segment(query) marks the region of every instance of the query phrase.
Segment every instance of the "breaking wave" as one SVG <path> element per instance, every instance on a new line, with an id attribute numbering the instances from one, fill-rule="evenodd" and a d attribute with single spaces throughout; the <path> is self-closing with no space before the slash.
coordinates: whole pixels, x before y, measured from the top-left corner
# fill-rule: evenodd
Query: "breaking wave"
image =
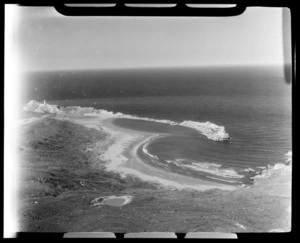
<path id="1" fill-rule="evenodd" d="M 223 141 L 229 139 L 229 135 L 225 132 L 225 127 L 217 125 L 208 121 L 204 122 L 188 121 L 176 122 L 169 120 L 161 120 L 124 114 L 119 112 L 116 113 L 102 109 L 96 109 L 92 107 L 82 107 L 78 106 L 60 107 L 56 105 L 45 104 L 47 102 L 41 103 L 33 100 L 24 106 L 23 111 L 39 113 L 49 113 L 56 114 L 59 118 L 68 115 L 97 116 L 104 119 L 113 118 L 123 118 L 140 120 L 149 121 L 168 124 L 174 126 L 174 125 L 192 128 L 213 141 Z M 206 177 L 216 180 L 232 183 L 236 183 L 237 181 L 246 176 L 238 174 L 235 170 L 228 168 L 221 168 L 221 164 L 216 164 L 205 162 L 201 162 L 179 159 L 173 160 L 162 160 L 168 163 L 172 163 L 180 168 L 207 173 Z M 283 173 L 291 170 L 292 158 L 292 151 L 288 151 L 286 154 L 286 161 L 282 163 L 276 164 L 273 166 L 257 166 L 257 168 L 261 169 L 261 172 L 252 177 L 254 183 L 263 180 L 279 173 Z M 153 159 L 160 160 L 157 156 L 150 153 L 147 149 L 147 144 L 143 144 L 142 150 L 145 154 Z M 19 122 L 21 124 L 25 124 L 33 122 L 40 118 L 31 118 L 29 119 L 25 119 Z M 255 171 L 254 169 L 249 168 L 244 170 L 245 172 Z"/>
<path id="2" fill-rule="evenodd" d="M 182 159 L 178 159 L 174 160 L 164 160 L 168 163 L 172 163 L 182 168 L 187 168 L 196 171 L 204 172 L 210 174 L 228 179 L 239 179 L 244 177 L 244 175 L 239 175 L 235 170 L 231 169 L 220 169 L 221 165 L 219 164 L 212 163 L 206 162 L 193 162 L 189 164 L 185 163 L 188 160 Z M 224 179 L 224 181 L 228 181 L 226 180 Z"/>
<path id="3" fill-rule="evenodd" d="M 154 155 L 150 154 L 146 148 L 146 145 L 143 145 L 142 150 L 142 151 L 150 157 L 154 159 L 158 160 L 158 157 Z"/>
<path id="4" fill-rule="evenodd" d="M 282 163 L 278 163 L 272 166 L 268 165 L 264 170 L 262 170 L 260 174 L 253 177 L 252 179 L 254 180 L 253 183 L 256 184 L 264 180 L 273 176 L 277 176 L 284 173 L 288 172 L 289 173 L 291 172 L 292 158 L 292 151 L 288 151 L 286 154 L 286 161 Z"/>

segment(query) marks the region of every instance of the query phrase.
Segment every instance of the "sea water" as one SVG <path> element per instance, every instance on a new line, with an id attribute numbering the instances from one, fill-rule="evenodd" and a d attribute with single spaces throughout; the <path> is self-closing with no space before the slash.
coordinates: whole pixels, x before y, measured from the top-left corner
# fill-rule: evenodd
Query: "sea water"
<path id="1" fill-rule="evenodd" d="M 251 177 L 262 168 L 268 165 L 284 162 L 286 153 L 292 149 L 291 112 L 291 85 L 285 82 L 282 69 L 278 66 L 246 67 L 233 67 L 157 69 L 119 70 L 103 71 L 90 70 L 80 71 L 59 71 L 27 73 L 23 81 L 24 91 L 22 99 L 24 104 L 33 99 L 63 106 L 74 106 L 91 107 L 141 117 L 145 117 L 158 120 L 164 119 L 180 123 L 184 121 L 204 122 L 208 121 L 224 127 L 231 137 L 229 141 L 217 142 L 200 135 L 196 132 L 177 132 L 171 129 L 168 136 L 162 136 L 144 145 L 139 151 L 140 156 L 151 165 L 189 176 L 227 183 L 251 183 Z M 143 130 L 155 126 L 154 122 L 146 124 L 138 121 L 133 127 L 132 122 L 124 121 L 115 121 L 116 125 Z M 249 167 L 255 171 L 249 172 Z"/>

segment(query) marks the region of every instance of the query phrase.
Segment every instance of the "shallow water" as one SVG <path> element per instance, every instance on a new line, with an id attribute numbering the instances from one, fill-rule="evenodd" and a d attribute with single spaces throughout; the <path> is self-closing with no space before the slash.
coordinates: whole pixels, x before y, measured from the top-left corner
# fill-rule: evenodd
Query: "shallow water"
<path id="1" fill-rule="evenodd" d="M 220 153 L 230 146 L 230 141 L 219 142 L 211 141 L 196 131 L 196 130 L 179 126 L 173 126 L 156 122 L 125 119 L 115 119 L 113 123 L 118 126 L 139 131 L 146 131 L 152 133 L 162 133 L 163 135 L 144 144 L 138 149 L 138 154 L 144 161 L 152 166 L 172 172 L 206 180 L 231 184 L 247 184 L 251 183 L 250 177 L 254 176 L 255 172 L 250 172 L 243 171 L 249 167 L 249 163 L 241 163 L 236 166 L 229 161 L 227 164 L 225 159 L 220 162 L 218 154 L 212 155 L 207 155 L 206 159 L 201 161 L 201 158 L 203 158 L 210 146 L 214 146 L 215 154 L 217 150 Z M 254 168 L 258 171 L 262 170 L 259 168 Z"/>
<path id="2" fill-rule="evenodd" d="M 227 142 L 215 142 L 197 134 L 194 130 L 163 124 L 135 120 L 125 121 L 116 121 L 116 125 L 157 133 L 168 133 L 173 135 L 156 139 L 147 145 L 148 153 L 158 157 L 158 162 L 152 161 L 151 157 L 147 161 L 153 165 L 168 168 L 179 173 L 187 173 L 191 176 L 207 176 L 208 169 L 212 172 L 210 180 L 223 180 L 250 183 L 252 174 L 242 170 L 249 168 L 260 170 L 259 166 L 271 165 L 285 161 L 285 154 L 292 149 L 291 137 L 291 85 L 286 84 L 280 67 L 256 67 L 195 69 L 126 70 L 128 71 L 108 72 L 90 71 L 41 73 L 29 75 L 23 99 L 45 99 L 50 103 L 65 106 L 73 106 L 92 107 L 142 117 L 148 117 L 154 119 L 165 119 L 177 122 L 182 122 L 188 120 L 203 122 L 209 121 L 224 127 L 232 139 Z M 226 173 L 234 176 L 234 172 L 245 177 L 239 178 L 225 177 Z"/>
<path id="3" fill-rule="evenodd" d="M 106 199 L 104 202 L 104 204 L 111 206 L 118 206 L 118 207 L 123 205 L 123 204 L 126 200 L 123 198 L 113 198 L 111 199 Z"/>

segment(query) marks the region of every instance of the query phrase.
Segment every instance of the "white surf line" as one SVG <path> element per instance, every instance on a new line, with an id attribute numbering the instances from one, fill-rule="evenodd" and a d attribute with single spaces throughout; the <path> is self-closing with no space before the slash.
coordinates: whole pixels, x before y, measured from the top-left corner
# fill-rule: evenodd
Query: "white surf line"
<path id="1" fill-rule="evenodd" d="M 199 179 L 191 178 L 181 175 L 172 173 L 155 168 L 148 165 L 141 160 L 137 155 L 137 149 L 143 144 L 147 143 L 157 137 L 162 136 L 159 134 L 139 136 L 134 138 L 134 136 L 129 136 L 127 132 L 123 132 L 123 137 L 119 137 L 116 141 L 105 154 L 107 154 L 101 159 L 108 159 L 113 162 L 107 165 L 107 170 L 118 172 L 121 176 L 132 175 L 137 177 L 145 181 L 156 183 L 168 188 L 177 189 L 190 189 L 203 191 L 205 190 L 219 188 L 217 189 L 232 190 L 237 189 L 237 187 L 227 185 L 204 181 Z M 130 154 L 131 159 L 123 155 L 124 149 L 129 147 L 127 145 L 137 141 L 140 140 L 134 147 Z M 147 174 L 137 169 L 137 167 L 143 167 Z M 126 146 L 123 146 L 122 143 L 125 143 Z M 165 179 L 165 177 L 169 177 L 169 179 Z M 130 130 L 132 135 L 133 130 Z M 157 176 L 158 174 L 163 176 Z"/>
<path id="2" fill-rule="evenodd" d="M 96 125 L 102 131 L 109 135 L 109 140 L 115 142 L 107 143 L 107 149 L 98 157 L 103 161 L 107 162 L 105 165 L 105 170 L 119 173 L 123 177 L 128 175 L 135 176 L 144 181 L 152 182 L 171 189 L 185 190 L 189 189 L 201 191 L 212 189 L 234 190 L 238 188 L 238 187 L 227 185 L 210 182 L 164 171 L 150 166 L 143 162 L 137 155 L 137 151 L 138 147 L 154 138 L 162 135 L 136 131 L 115 126 L 111 122 L 114 118 L 109 117 L 101 119 L 96 115 L 94 119 L 76 119 L 76 117 L 70 117 L 69 121 L 83 126 Z M 131 146 L 135 145 L 129 156 L 124 156 L 124 152 Z M 135 169 L 138 167 L 142 167 L 147 174 Z M 168 180 L 164 178 L 168 176 Z M 152 175 L 149 175 L 150 170 Z M 138 142 L 137 145 L 133 143 Z"/>
<path id="3" fill-rule="evenodd" d="M 143 153 L 147 155 L 153 159 L 157 160 L 158 162 L 159 160 L 158 156 L 154 155 L 150 153 L 149 152 L 147 148 L 148 147 L 150 143 L 159 138 L 167 137 L 168 135 L 163 134 L 159 134 L 155 136 L 154 136 L 145 143 L 140 146 L 142 149 Z"/>
<path id="4" fill-rule="evenodd" d="M 64 117 L 69 114 L 72 115 L 75 113 L 89 116 L 90 115 L 109 118 L 125 118 L 141 120 L 151 121 L 169 124 L 172 125 L 177 125 L 194 129 L 209 139 L 216 141 L 222 141 L 230 139 L 229 134 L 225 131 L 225 127 L 213 123 L 208 121 L 204 122 L 193 121 L 189 120 L 185 120 L 179 123 L 169 120 L 164 120 L 142 117 L 131 115 L 127 115 L 119 112 L 115 113 L 114 112 L 101 109 L 96 109 L 92 107 L 68 106 L 70 107 L 60 108 L 56 105 L 50 105 L 45 103 L 40 103 L 34 100 L 32 100 L 23 107 L 23 111 L 29 111 L 39 113 L 53 113 L 60 116 Z"/>
<path id="5" fill-rule="evenodd" d="M 186 164 L 180 163 L 186 160 L 184 159 L 177 159 L 174 161 L 170 160 L 166 160 L 167 163 L 172 163 L 179 167 L 183 168 L 187 168 L 193 170 L 193 171 L 197 171 L 204 172 L 213 176 L 220 176 L 224 178 L 238 179 L 244 177 L 244 175 L 240 175 L 233 169 L 219 169 L 221 166 L 221 164 L 217 164 L 205 162 L 193 162 L 190 164 Z"/>

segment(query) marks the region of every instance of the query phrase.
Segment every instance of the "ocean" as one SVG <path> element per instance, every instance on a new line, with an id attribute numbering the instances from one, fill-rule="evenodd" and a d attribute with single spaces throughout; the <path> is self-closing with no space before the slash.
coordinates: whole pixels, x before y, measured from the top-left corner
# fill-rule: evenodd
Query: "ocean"
<path id="1" fill-rule="evenodd" d="M 249 184 L 252 177 L 266 166 L 285 162 L 287 152 L 292 149 L 292 126 L 291 84 L 286 83 L 281 68 L 277 66 L 238 66 L 240 67 L 180 68 L 174 68 L 113 70 L 99 71 L 93 70 L 32 72 L 24 74 L 22 99 L 23 105 L 32 99 L 62 106 L 74 106 L 91 107 L 141 117 L 145 117 L 159 120 L 163 119 L 179 122 L 187 121 L 204 122 L 208 121 L 224 127 L 231 139 L 227 141 L 217 142 L 195 133 L 170 132 L 170 136 L 162 136 L 145 145 L 140 152 L 140 156 L 156 156 L 157 162 L 148 158 L 148 162 L 152 165 L 167 169 L 177 173 L 232 184 L 240 183 Z M 115 121 L 117 125 L 132 127 L 130 122 Z M 135 129 L 145 129 L 145 123 L 136 122 Z M 254 172 L 245 171 L 250 168 Z"/>

